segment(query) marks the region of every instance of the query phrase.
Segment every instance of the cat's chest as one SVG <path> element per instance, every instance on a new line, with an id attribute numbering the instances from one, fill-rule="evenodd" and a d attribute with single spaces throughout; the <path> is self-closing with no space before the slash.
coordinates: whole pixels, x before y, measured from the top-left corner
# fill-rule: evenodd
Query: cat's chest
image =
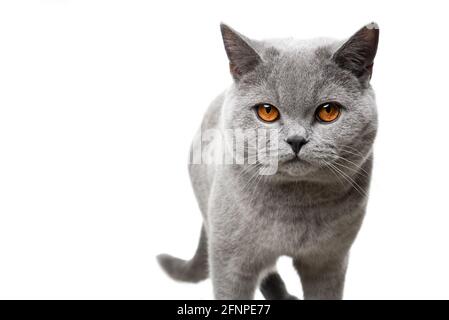
<path id="1" fill-rule="evenodd" d="M 236 200 L 250 212 L 255 217 L 268 217 L 275 220 L 314 220 L 320 217 L 329 217 L 329 214 L 340 210 L 353 200 L 350 193 L 343 192 L 339 193 L 335 192 L 318 192 L 305 186 L 294 186 L 290 187 L 286 186 L 281 187 L 273 186 L 261 186 L 258 188 L 247 192 L 237 189 L 234 192 Z"/>
<path id="2" fill-rule="evenodd" d="M 250 218 L 246 221 L 251 221 L 252 229 L 258 231 L 257 240 L 269 250 L 275 250 L 278 254 L 293 255 L 300 250 L 310 250 L 337 241 L 346 234 L 358 230 L 363 214 L 363 204 L 351 194 L 335 199 L 328 199 L 300 190 L 282 190 L 282 192 L 259 189 L 256 195 L 241 198 L 241 203 L 245 208 L 246 213 Z"/>

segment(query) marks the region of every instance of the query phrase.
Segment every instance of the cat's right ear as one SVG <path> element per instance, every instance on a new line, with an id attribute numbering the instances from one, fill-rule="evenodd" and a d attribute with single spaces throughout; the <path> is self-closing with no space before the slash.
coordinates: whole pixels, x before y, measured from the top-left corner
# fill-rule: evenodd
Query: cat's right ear
<path id="1" fill-rule="evenodd" d="M 225 24 L 221 23 L 220 26 L 225 49 L 229 60 L 230 71 L 235 80 L 238 80 L 247 73 L 253 71 L 258 64 L 262 62 L 260 57 L 255 50 L 251 47 L 249 39 L 240 34 Z"/>

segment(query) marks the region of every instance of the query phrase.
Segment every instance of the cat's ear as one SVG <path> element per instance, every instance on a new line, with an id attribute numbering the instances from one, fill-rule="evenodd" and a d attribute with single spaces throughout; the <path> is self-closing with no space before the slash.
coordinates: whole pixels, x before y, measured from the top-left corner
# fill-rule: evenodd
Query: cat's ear
<path id="1" fill-rule="evenodd" d="M 379 35 L 379 28 L 377 24 L 373 22 L 365 26 L 357 32 L 336 51 L 333 56 L 333 60 L 342 68 L 350 71 L 359 78 L 363 82 L 368 81 L 371 77 L 373 68 L 374 60 L 377 50 Z"/>
<path id="2" fill-rule="evenodd" d="M 229 60 L 230 71 L 233 77 L 237 80 L 247 73 L 254 70 L 257 65 L 262 62 L 260 57 L 250 44 L 250 40 L 245 37 L 225 24 L 221 23 L 220 26 L 225 49 Z"/>

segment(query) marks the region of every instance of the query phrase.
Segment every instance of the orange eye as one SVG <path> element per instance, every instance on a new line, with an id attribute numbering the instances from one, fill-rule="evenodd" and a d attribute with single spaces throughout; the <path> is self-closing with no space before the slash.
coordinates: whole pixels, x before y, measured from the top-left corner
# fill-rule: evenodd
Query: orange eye
<path id="1" fill-rule="evenodd" d="M 273 122 L 277 120 L 278 120 L 280 114 L 277 108 L 269 104 L 260 104 L 256 106 L 257 114 L 260 119 L 266 122 Z"/>
<path id="2" fill-rule="evenodd" d="M 327 103 L 318 107 L 316 111 L 316 116 L 319 121 L 328 123 L 334 121 L 339 117 L 340 113 L 340 109 L 341 109 L 339 105 L 335 103 Z"/>

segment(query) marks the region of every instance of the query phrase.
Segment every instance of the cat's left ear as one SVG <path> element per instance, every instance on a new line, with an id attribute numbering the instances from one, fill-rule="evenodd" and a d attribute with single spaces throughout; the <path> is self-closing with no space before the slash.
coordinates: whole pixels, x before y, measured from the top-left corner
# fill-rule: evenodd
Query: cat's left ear
<path id="1" fill-rule="evenodd" d="M 332 58 L 341 68 L 351 71 L 356 76 L 363 82 L 367 82 L 371 78 L 373 69 L 374 59 L 376 55 L 378 45 L 379 33 L 379 28 L 377 24 L 373 22 L 365 26 L 357 32 L 335 52 Z"/>

